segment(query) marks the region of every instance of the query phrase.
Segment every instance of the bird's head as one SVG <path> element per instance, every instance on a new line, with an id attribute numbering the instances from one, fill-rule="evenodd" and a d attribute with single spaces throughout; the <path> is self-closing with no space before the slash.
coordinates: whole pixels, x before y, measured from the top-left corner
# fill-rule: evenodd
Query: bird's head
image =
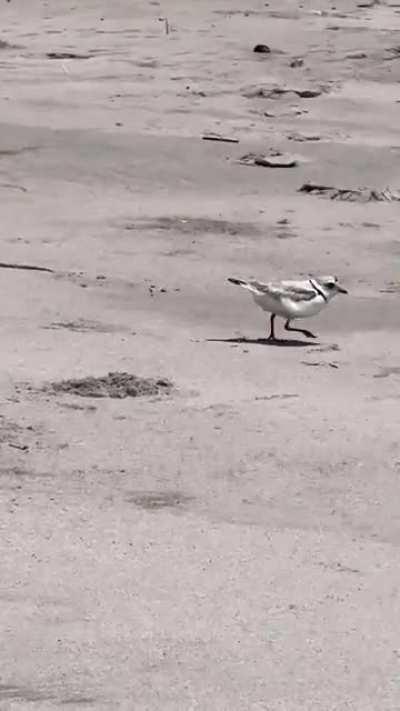
<path id="1" fill-rule="evenodd" d="M 338 294 L 348 294 L 347 290 L 339 285 L 337 276 L 325 275 L 323 276 L 313 277 L 313 280 L 322 292 L 327 300 L 331 299 Z"/>

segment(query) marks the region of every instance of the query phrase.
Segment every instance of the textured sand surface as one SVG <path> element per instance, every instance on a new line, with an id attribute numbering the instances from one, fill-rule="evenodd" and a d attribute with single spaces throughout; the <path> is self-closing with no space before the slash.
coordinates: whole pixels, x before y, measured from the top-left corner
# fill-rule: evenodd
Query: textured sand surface
<path id="1" fill-rule="evenodd" d="M 400 552 L 400 347 L 399 202 L 347 202 L 297 192 L 306 181 L 348 189 L 400 190 L 400 7 L 394 3 L 358 8 L 356 2 L 199 0 L 45 2 L 13 0 L 1 4 L 0 262 L 45 267 L 52 272 L 0 268 L 1 337 L 0 478 L 0 710 L 187 711 L 397 711 L 400 707 Z M 297 339 L 281 347 L 264 344 L 266 320 L 245 292 L 224 282 L 228 276 L 275 279 L 311 273 L 336 273 L 350 292 L 305 325 L 320 335 L 316 343 Z M 110 371 L 173 381 L 173 391 L 156 397 L 88 398 L 46 389 L 48 383 L 69 379 L 106 376 Z M 295 155 L 299 165 L 287 169 L 240 165 L 242 155 L 272 150 Z M 239 139 L 237 144 L 201 140 L 208 131 Z M 252 53 L 257 42 L 271 46 L 270 54 Z M 53 58 L 48 53 L 76 54 L 76 58 Z M 305 89 L 318 96 L 302 99 Z"/>

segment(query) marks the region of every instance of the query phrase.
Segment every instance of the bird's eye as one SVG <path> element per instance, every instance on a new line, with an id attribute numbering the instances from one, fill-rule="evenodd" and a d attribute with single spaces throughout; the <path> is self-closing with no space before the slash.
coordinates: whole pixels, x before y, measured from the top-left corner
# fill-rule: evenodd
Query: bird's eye
<path id="1" fill-rule="evenodd" d="M 334 282 L 330 282 L 326 285 L 328 289 L 333 289 L 335 287 L 335 283 Z"/>

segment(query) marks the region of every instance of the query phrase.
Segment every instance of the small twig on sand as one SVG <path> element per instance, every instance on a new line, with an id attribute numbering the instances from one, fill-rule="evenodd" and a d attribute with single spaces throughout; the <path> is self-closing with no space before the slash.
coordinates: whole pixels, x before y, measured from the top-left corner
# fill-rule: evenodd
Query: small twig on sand
<path id="1" fill-rule="evenodd" d="M 0 183 L 0 187 L 5 188 L 7 188 L 19 190 L 23 192 L 28 192 L 28 189 L 23 186 L 15 184 L 5 183 Z"/>
<path id="2" fill-rule="evenodd" d="M 203 141 L 204 140 L 232 143 L 239 143 L 239 139 L 228 137 L 221 136 L 218 134 L 206 134 L 202 136 Z"/>
<path id="3" fill-rule="evenodd" d="M 165 18 L 165 31 L 167 35 L 169 34 L 170 30 L 168 19 L 169 18 Z"/>
<path id="4" fill-rule="evenodd" d="M 52 59 L 60 60 L 61 59 L 89 59 L 91 58 L 89 54 L 80 54 L 73 52 L 47 52 L 46 54 L 47 58 Z"/>
<path id="5" fill-rule="evenodd" d="M 29 445 L 19 445 L 15 443 L 8 442 L 8 445 L 13 448 L 16 449 L 23 451 L 27 451 L 29 449 L 28 446 Z"/>
<path id="6" fill-rule="evenodd" d="M 29 270 L 47 272 L 53 273 L 54 271 L 53 269 L 39 266 L 31 265 L 27 265 L 14 263 L 0 262 L 0 268 L 16 269 L 23 270 Z"/>

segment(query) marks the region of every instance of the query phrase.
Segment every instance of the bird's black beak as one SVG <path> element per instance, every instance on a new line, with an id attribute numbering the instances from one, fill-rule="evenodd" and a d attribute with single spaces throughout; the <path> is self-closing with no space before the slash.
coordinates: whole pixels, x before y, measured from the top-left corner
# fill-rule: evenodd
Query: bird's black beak
<path id="1" fill-rule="evenodd" d="M 348 294 L 348 291 L 344 288 L 340 286 L 337 286 L 337 292 L 340 293 L 344 294 Z"/>

